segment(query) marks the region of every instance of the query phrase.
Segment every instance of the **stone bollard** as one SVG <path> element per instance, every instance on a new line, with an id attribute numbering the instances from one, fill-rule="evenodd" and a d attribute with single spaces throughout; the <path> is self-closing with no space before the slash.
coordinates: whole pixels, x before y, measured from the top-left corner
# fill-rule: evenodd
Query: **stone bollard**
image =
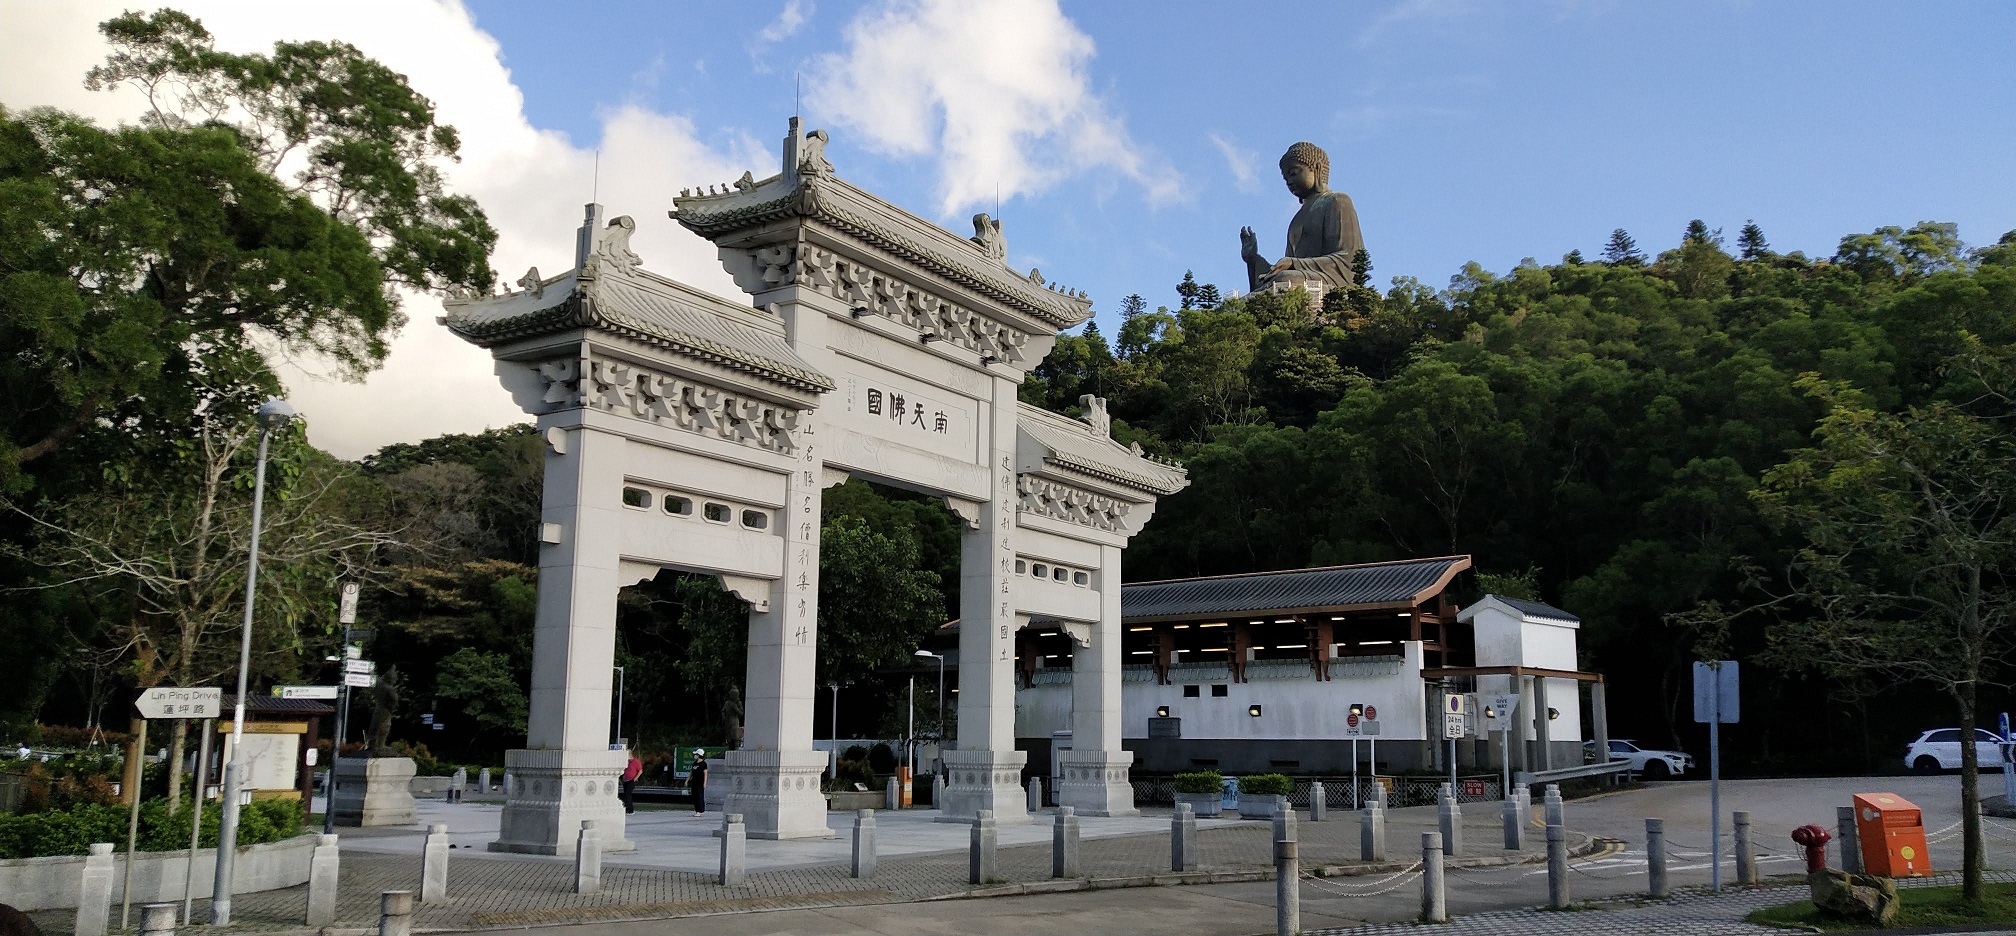
<path id="1" fill-rule="evenodd" d="M 1053 826 L 1053 861 L 1052 876 L 1056 878 L 1077 878 L 1080 873 L 1079 847 L 1080 835 L 1080 820 L 1075 814 L 1075 807 L 1059 806 Z"/>
<path id="2" fill-rule="evenodd" d="M 1277 936 L 1295 936 L 1301 932 L 1299 897 L 1300 893 L 1299 842 L 1296 824 L 1296 814 L 1284 797 L 1278 800 L 1273 817 L 1274 858 L 1276 874 Z"/>
<path id="3" fill-rule="evenodd" d="M 339 840 L 337 835 L 326 834 L 320 836 L 311 854 L 305 924 L 311 927 L 327 926 L 335 921 L 339 881 Z"/>
<path id="4" fill-rule="evenodd" d="M 577 839 L 575 878 L 574 892 L 578 894 L 593 894 L 599 892 L 601 876 L 601 849 L 599 831 L 595 820 L 582 820 Z"/>
<path id="5" fill-rule="evenodd" d="M 940 810 L 944 810 L 945 798 L 945 779 L 943 774 L 933 774 L 932 801 L 933 807 Z"/>
<path id="6" fill-rule="evenodd" d="M 1434 832 L 1424 832 L 1422 836 L 1422 892 L 1420 921 L 1426 923 L 1445 923 L 1448 919 L 1444 874 L 1444 852 L 1441 834 Z"/>
<path id="7" fill-rule="evenodd" d="M 1840 862 L 1841 870 L 1851 875 L 1863 872 L 1855 820 L 1855 807 L 1837 807 L 1837 825 L 1836 838 L 1839 844 L 1841 857 Z"/>
<path id="8" fill-rule="evenodd" d="M 876 836 L 876 822 L 873 809 L 861 809 L 856 811 L 852 837 L 852 855 L 849 874 L 855 878 L 868 878 L 874 875 L 877 863 Z"/>
<path id="9" fill-rule="evenodd" d="M 1196 870 L 1198 866 L 1196 856 L 1196 842 L 1197 826 L 1193 807 L 1188 803 L 1178 803 L 1172 816 L 1171 859 L 1171 870 L 1179 872 Z"/>
<path id="10" fill-rule="evenodd" d="M 1523 827 L 1530 825 L 1531 802 L 1531 791 L 1529 785 L 1522 783 L 1516 785 L 1518 818 L 1519 824 Z"/>
<path id="11" fill-rule="evenodd" d="M 1752 840 L 1752 830 L 1750 813 L 1746 811 L 1735 811 L 1733 824 L 1736 882 L 1740 884 L 1751 885 L 1759 883 L 1759 877 Z"/>
<path id="12" fill-rule="evenodd" d="M 1550 784 L 1546 787 L 1544 802 L 1545 824 L 1552 826 L 1565 826 L 1565 807 L 1560 793 L 1558 784 Z"/>
<path id="13" fill-rule="evenodd" d="M 1557 910 L 1566 909 L 1570 902 L 1568 871 L 1567 846 L 1564 826 L 1556 824 L 1546 826 L 1549 907 Z"/>
<path id="14" fill-rule="evenodd" d="M 157 934 L 157 936 L 173 936 L 176 925 L 176 905 L 171 902 L 155 902 L 142 905 L 139 932 L 143 934 Z"/>
<path id="15" fill-rule="evenodd" d="M 1367 862 L 1386 861 L 1385 819 L 1383 807 L 1376 800 L 1367 803 L 1360 811 L 1361 834 L 1361 860 Z"/>
<path id="16" fill-rule="evenodd" d="M 1043 791 L 1041 778 L 1032 776 L 1029 780 L 1027 787 L 1026 810 L 1032 814 L 1039 812 L 1043 807 Z"/>
<path id="17" fill-rule="evenodd" d="M 478 790 L 480 795 L 489 795 L 492 791 L 492 780 L 490 768 L 485 767 L 480 769 L 478 775 Z"/>
<path id="18" fill-rule="evenodd" d="M 979 810 L 971 826 L 969 856 L 969 883 L 977 886 L 999 880 L 997 853 L 998 835 L 997 823 L 992 810 Z"/>
<path id="19" fill-rule="evenodd" d="M 381 918 L 379 924 L 378 936 L 412 936 L 414 899 L 411 891 L 382 891 L 381 900 Z"/>
<path id="20" fill-rule="evenodd" d="M 899 810 L 901 806 L 901 792 L 899 779 L 892 777 L 888 781 L 885 788 L 885 809 L 892 812 Z"/>
<path id="21" fill-rule="evenodd" d="M 1310 792 L 1310 822 L 1320 822 L 1324 820 L 1327 810 L 1327 801 L 1324 786 L 1319 780 L 1311 783 Z"/>
<path id="22" fill-rule="evenodd" d="M 1443 800 L 1437 809 L 1438 821 L 1445 855 L 1453 857 L 1460 856 L 1462 852 L 1463 838 L 1463 829 L 1460 804 L 1452 797 Z"/>
<path id="23" fill-rule="evenodd" d="M 453 802 L 459 802 L 463 800 L 467 782 L 467 772 L 466 767 L 458 767 L 456 771 L 451 777 L 448 790 L 448 801 Z"/>
<path id="24" fill-rule="evenodd" d="M 1501 808 L 1504 844 L 1505 849 L 1512 851 L 1523 850 L 1524 840 L 1524 826 L 1517 797 L 1503 801 Z"/>
<path id="25" fill-rule="evenodd" d="M 716 882 L 722 886 L 733 886 L 741 884 L 745 878 L 746 858 L 746 827 L 743 814 L 724 814 L 720 849 L 719 871 Z"/>
<path id="26" fill-rule="evenodd" d="M 419 900 L 423 903 L 445 900 L 447 893 L 448 832 L 446 824 L 435 824 L 430 826 L 423 849 L 423 878 Z"/>
<path id="27" fill-rule="evenodd" d="M 1663 829 L 1663 819 L 1647 817 L 1645 821 L 1647 849 L 1648 896 L 1655 898 L 1664 898 L 1670 895 L 1667 874 L 1667 857 Z"/>
<path id="28" fill-rule="evenodd" d="M 74 930 L 77 936 L 104 936 L 109 926 L 110 901 L 114 877 L 113 843 L 92 843 L 83 867 Z"/>

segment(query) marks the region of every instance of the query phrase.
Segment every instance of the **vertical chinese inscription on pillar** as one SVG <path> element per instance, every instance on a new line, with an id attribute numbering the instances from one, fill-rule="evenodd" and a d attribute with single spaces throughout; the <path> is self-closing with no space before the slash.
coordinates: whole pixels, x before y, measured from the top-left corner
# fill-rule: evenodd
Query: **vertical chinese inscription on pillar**
<path id="1" fill-rule="evenodd" d="M 996 525 L 1000 535 L 1000 554 L 1003 558 L 1001 566 L 1004 573 L 1008 570 L 1013 554 L 1013 527 L 1015 519 L 1014 475 L 1012 456 L 1003 455 L 997 473 L 997 486 L 993 496 Z M 1000 588 L 1001 594 L 997 614 L 999 646 L 998 660 L 1011 661 L 1012 631 L 1012 598 L 1009 578 L 1003 573 Z"/>
<path id="2" fill-rule="evenodd" d="M 809 441 L 814 429 L 808 423 L 804 431 L 809 440 L 803 450 L 800 467 L 794 479 L 796 516 L 790 518 L 788 548 L 791 560 L 792 615 L 785 628 L 793 644 L 803 646 L 811 642 L 814 626 L 812 604 L 816 596 L 810 573 L 818 568 L 814 553 L 819 520 L 817 500 L 820 489 L 820 471 L 816 446 Z"/>

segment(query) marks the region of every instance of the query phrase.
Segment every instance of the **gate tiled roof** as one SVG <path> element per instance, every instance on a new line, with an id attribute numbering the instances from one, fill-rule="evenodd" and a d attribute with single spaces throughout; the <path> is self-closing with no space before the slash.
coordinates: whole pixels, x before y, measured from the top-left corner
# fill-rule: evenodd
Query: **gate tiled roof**
<path id="1" fill-rule="evenodd" d="M 1470 567 L 1470 556 L 1454 556 L 1379 563 L 1136 583 L 1122 587 L 1122 617 L 1128 621 L 1215 616 L 1239 617 L 1253 615 L 1413 606 L 1439 593 L 1460 572 Z"/>

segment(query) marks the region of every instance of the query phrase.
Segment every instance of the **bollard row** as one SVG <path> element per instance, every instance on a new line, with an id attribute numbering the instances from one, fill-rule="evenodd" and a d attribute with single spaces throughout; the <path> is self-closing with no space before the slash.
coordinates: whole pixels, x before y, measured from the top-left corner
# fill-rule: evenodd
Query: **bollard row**
<path id="1" fill-rule="evenodd" d="M 1053 848 L 1052 878 L 1074 878 L 1080 875 L 1079 847 L 1080 835 L 1080 820 L 1076 817 L 1074 807 L 1060 806 L 1055 817 L 1052 836 Z"/>
<path id="2" fill-rule="evenodd" d="M 852 835 L 852 856 L 850 866 L 850 875 L 855 878 L 868 878 L 874 875 L 877 863 L 876 834 L 876 822 L 873 809 L 857 809 Z"/>

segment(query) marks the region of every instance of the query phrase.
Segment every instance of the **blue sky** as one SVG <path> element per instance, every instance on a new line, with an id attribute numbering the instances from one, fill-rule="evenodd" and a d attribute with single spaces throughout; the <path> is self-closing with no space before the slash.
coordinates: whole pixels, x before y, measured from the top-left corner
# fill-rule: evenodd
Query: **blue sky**
<path id="1" fill-rule="evenodd" d="M 1295 206 L 1274 166 L 1288 144 L 1306 138 L 1330 151 L 1333 186 L 1355 199 L 1378 285 L 1404 275 L 1440 288 L 1470 260 L 1501 273 L 1528 256 L 1551 263 L 1573 248 L 1593 256 L 1619 226 L 1652 253 L 1675 245 L 1693 217 L 1730 235 L 1754 218 L 1777 250 L 1829 255 L 1844 235 L 1927 220 L 1956 222 L 1968 243 L 1989 243 L 2016 226 L 2016 4 L 1565 0 L 1234 3 L 1019 0 L 758 0 L 713 3 L 388 0 L 271 3 L 248 0 L 165 0 L 201 18 L 225 49 L 266 52 L 277 39 L 344 39 L 403 73 L 463 135 L 463 162 L 448 168 L 450 185 L 479 199 L 501 234 L 493 265 L 511 283 L 531 264 L 551 273 L 570 263 L 574 229 L 591 194 L 639 223 L 634 243 L 649 268 L 726 296 L 735 293 L 709 246 L 664 217 L 678 189 L 770 172 L 802 78 L 802 114 L 833 137 L 828 153 L 843 177 L 963 234 L 999 192 L 1012 265 L 1089 292 L 1108 333 L 1125 294 L 1169 305 L 1185 269 L 1231 293 L 1244 285 L 1236 232 L 1251 224 L 1268 256 L 1277 256 Z M 439 301 L 414 294 L 388 362 L 360 385 L 331 380 L 317 361 L 284 361 L 283 375 L 316 443 L 345 458 L 447 431 L 467 432 L 524 419 L 495 381 L 488 356 L 434 325 Z M 61 106 L 109 123 L 134 119 L 141 105 L 131 94 L 86 92 L 78 79 L 107 52 L 94 27 L 132 0 L 0 0 L 0 104 Z"/>
<path id="2" fill-rule="evenodd" d="M 1044 186 L 1011 187 L 1002 205 L 1014 260 L 1091 291 L 1104 319 L 1130 291 L 1164 304 L 1186 268 L 1231 290 L 1243 286 L 1235 232 L 1251 223 L 1272 257 L 1294 206 L 1273 166 L 1287 144 L 1306 137 L 1332 153 L 1334 186 L 1354 197 L 1380 282 L 1405 274 L 1439 287 L 1468 260 L 1500 272 L 1529 256 L 1549 263 L 1574 247 L 1595 256 L 1612 228 L 1625 227 L 1650 251 L 1673 246 L 1692 217 L 1730 234 L 1754 217 L 1777 249 L 1829 254 L 1841 235 L 1925 220 L 1956 221 L 1969 243 L 1986 243 L 2016 226 L 2016 6 L 1996 3 L 1110 3 L 1064 3 L 1063 13 L 1097 50 L 1082 62 L 1090 91 L 1148 159 L 1172 175 L 1178 195 L 1164 196 L 1110 168 L 1091 167 Z M 786 4 L 753 3 L 711 8 L 644 3 L 601 5 L 593 18 L 552 17 L 525 3 L 475 3 L 475 22 L 499 40 L 533 123 L 594 141 L 599 110 L 626 103 L 687 115 L 724 145 L 744 132 L 771 146 L 803 75 L 808 122 L 834 130 L 830 152 L 844 175 L 957 230 L 980 204 L 944 211 L 938 154 L 887 155 L 819 106 L 831 55 L 848 51 L 847 24 L 877 14 L 880 5 L 828 1 L 795 5 L 803 19 L 787 38 L 763 41 Z M 1227 162 L 1226 146 L 1244 155 L 1251 178 L 1242 182 Z"/>

